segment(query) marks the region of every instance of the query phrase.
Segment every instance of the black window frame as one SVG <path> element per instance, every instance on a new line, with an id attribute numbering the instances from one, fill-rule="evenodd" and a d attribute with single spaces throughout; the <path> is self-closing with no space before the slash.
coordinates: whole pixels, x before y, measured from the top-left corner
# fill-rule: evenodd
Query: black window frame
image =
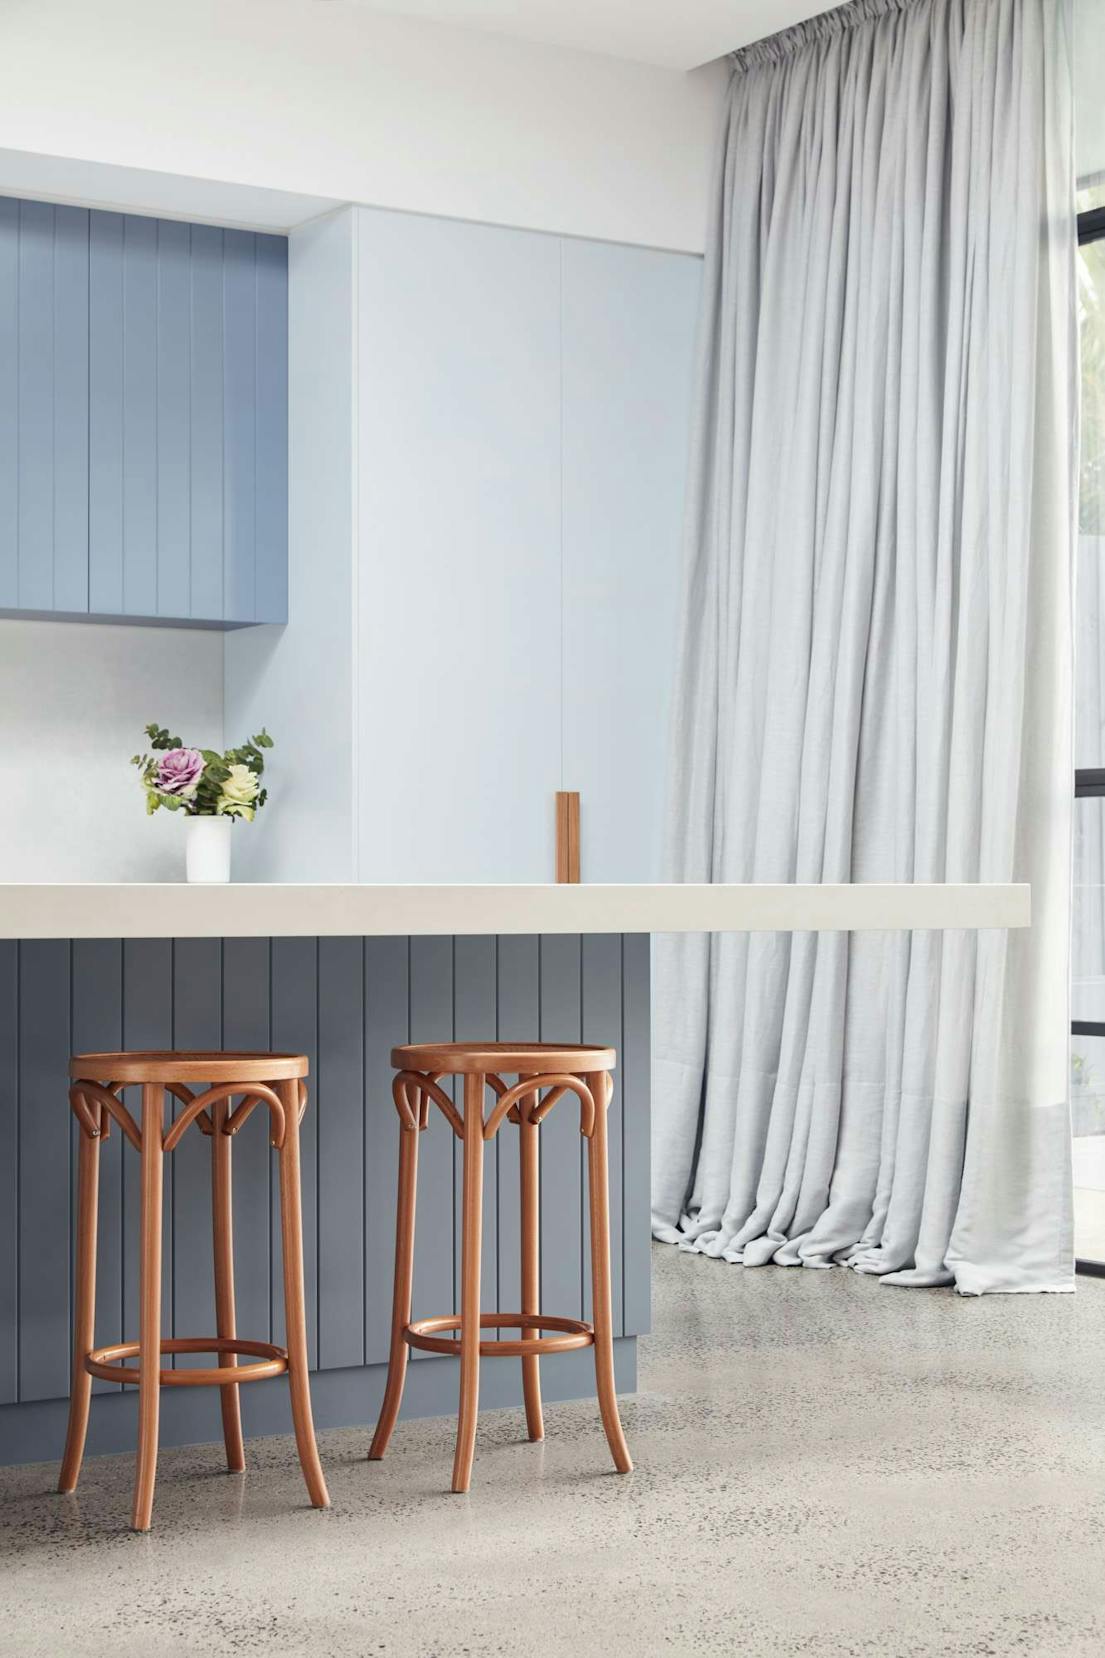
<path id="1" fill-rule="evenodd" d="M 1077 214 L 1077 241 L 1079 247 L 1105 239 L 1105 205 Z M 1075 799 L 1105 798 L 1105 768 L 1084 768 L 1075 770 Z M 1105 1037 L 1105 1017 L 1101 1020 L 1073 1020 L 1071 1027 L 1072 1035 Z M 1075 1258 L 1076 1273 L 1092 1276 L 1105 1277 L 1105 1262 Z"/>

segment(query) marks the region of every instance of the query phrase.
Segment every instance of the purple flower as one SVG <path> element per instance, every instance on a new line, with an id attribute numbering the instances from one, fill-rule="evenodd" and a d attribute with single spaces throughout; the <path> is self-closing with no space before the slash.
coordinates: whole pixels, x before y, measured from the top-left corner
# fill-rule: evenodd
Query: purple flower
<path id="1" fill-rule="evenodd" d="M 192 794 L 204 769 L 204 759 L 199 751 L 184 747 L 170 750 L 159 761 L 157 772 L 156 786 L 160 793 L 177 796 L 188 796 Z"/>

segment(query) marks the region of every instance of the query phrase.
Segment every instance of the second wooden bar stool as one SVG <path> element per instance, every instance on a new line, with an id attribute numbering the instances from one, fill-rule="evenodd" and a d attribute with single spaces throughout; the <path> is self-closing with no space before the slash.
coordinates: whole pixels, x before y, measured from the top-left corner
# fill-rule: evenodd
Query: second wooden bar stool
<path id="1" fill-rule="evenodd" d="M 132 1520 L 134 1530 L 149 1530 L 155 1485 L 160 1386 L 219 1385 L 228 1469 L 239 1472 L 245 1467 L 239 1404 L 240 1383 L 287 1374 L 296 1444 L 311 1503 L 318 1509 L 330 1504 L 318 1455 L 311 1412 L 304 1298 L 299 1129 L 306 1102 L 307 1058 L 297 1054 L 180 1052 L 120 1052 L 76 1055 L 70 1062 L 70 1104 L 80 1126 L 74 1356 L 67 1438 L 58 1490 L 75 1490 L 83 1457 L 93 1376 L 139 1385 L 138 1449 Z M 271 1112 L 271 1144 L 278 1151 L 286 1347 L 236 1336 L 231 1205 L 231 1139 L 259 1103 Z M 194 1123 L 211 1139 L 214 1277 L 217 1332 L 214 1336 L 161 1338 L 162 1189 L 164 1160 Z M 94 1328 L 99 1149 L 114 1120 L 141 1156 L 139 1341 L 94 1348 Z M 214 1352 L 222 1362 L 211 1368 L 161 1369 L 161 1354 Z M 141 1123 L 136 1123 L 120 1095 L 125 1085 L 142 1085 Z M 166 1129 L 164 1117 L 166 1091 L 185 1106 Z M 198 1096 L 186 1085 L 199 1077 L 209 1086 Z M 118 1363 L 136 1357 L 136 1366 Z"/>
<path id="2" fill-rule="evenodd" d="M 469 1489 L 474 1452 L 481 1356 L 520 1358 L 529 1439 L 543 1438 L 539 1364 L 540 1355 L 593 1346 L 599 1407 L 611 1455 L 620 1474 L 633 1468 L 618 1413 L 614 1376 L 608 1208 L 607 1110 L 613 1090 L 610 1074 L 617 1060 L 612 1048 L 560 1044 L 452 1043 L 395 1047 L 393 1093 L 401 1124 L 394 1297 L 388 1378 L 369 1458 L 383 1458 L 398 1416 L 410 1347 L 460 1357 L 460 1401 L 452 1490 L 461 1494 Z M 538 1124 L 570 1092 L 579 1102 L 581 1132 L 587 1141 L 593 1322 L 545 1313 L 540 1310 Z M 462 1274 L 460 1312 L 411 1320 L 418 1138 L 428 1124 L 431 1101 L 438 1106 L 463 1145 Z M 485 1142 L 493 1140 L 505 1118 L 518 1125 L 520 1134 L 521 1308 L 518 1312 L 482 1313 L 480 1306 L 483 1159 Z M 463 1116 L 438 1082 L 442 1076 L 463 1076 Z M 519 1340 L 480 1339 L 482 1330 L 519 1329 Z M 489 1089 L 494 1099 L 485 1119 L 485 1096 Z M 503 1074 L 519 1079 L 508 1088 Z M 440 1333 L 459 1329 L 459 1338 Z"/>

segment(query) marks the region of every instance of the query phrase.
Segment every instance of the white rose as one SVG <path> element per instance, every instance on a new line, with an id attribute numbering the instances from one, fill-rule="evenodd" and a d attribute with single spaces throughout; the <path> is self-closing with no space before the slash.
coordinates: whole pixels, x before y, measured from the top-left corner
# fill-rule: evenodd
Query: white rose
<path id="1" fill-rule="evenodd" d="M 240 763 L 230 766 L 227 777 L 222 781 L 218 809 L 219 813 L 226 815 L 236 815 L 250 822 L 255 815 L 252 803 L 257 797 L 259 790 L 259 780 L 247 764 Z"/>

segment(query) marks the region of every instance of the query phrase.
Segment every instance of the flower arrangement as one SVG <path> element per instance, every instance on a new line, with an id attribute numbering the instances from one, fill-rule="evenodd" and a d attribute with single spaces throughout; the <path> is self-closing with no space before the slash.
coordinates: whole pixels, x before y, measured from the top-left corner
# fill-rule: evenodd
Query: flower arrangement
<path id="1" fill-rule="evenodd" d="M 163 807 L 172 811 L 182 810 L 190 817 L 226 817 L 251 821 L 267 799 L 267 790 L 260 784 L 264 769 L 264 751 L 273 747 L 273 740 L 263 728 L 239 747 L 220 752 L 185 747 L 180 738 L 153 723 L 144 727 L 153 753 L 132 756 L 132 763 L 139 769 L 149 815 Z"/>

